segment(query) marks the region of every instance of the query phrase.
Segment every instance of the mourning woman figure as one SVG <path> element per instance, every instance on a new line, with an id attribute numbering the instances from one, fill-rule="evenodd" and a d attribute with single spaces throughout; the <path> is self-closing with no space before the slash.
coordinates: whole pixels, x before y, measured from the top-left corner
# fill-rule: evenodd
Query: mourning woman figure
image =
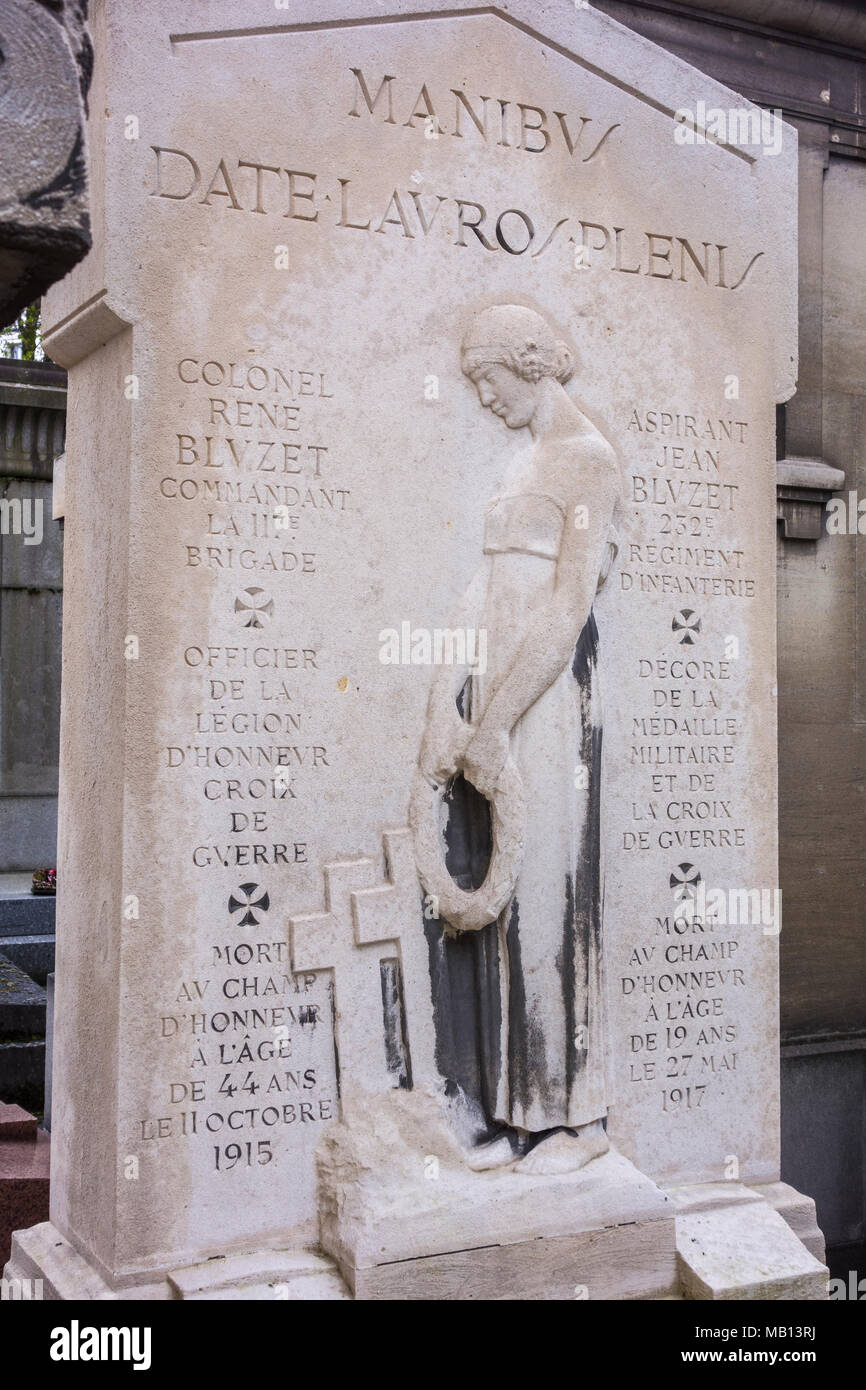
<path id="1" fill-rule="evenodd" d="M 470 932 L 437 920 L 428 923 L 440 1064 L 452 1094 L 473 1118 L 472 1167 L 484 1169 L 515 1163 L 521 1173 L 559 1173 L 579 1168 L 606 1151 L 605 1035 L 601 948 L 602 884 L 599 815 L 602 728 L 597 670 L 598 636 L 591 605 L 615 553 L 613 519 L 621 482 L 613 448 L 563 389 L 572 374 L 572 356 L 542 315 L 505 303 L 477 315 L 462 344 L 462 367 L 483 405 L 514 431 L 529 430 L 531 452 L 486 510 L 482 561 L 455 622 L 487 630 L 486 670 L 436 669 L 419 763 L 427 781 L 449 787 L 448 868 L 461 885 L 475 889 L 483 878 L 489 853 L 485 799 L 494 806 L 508 760 L 520 772 L 526 809 L 523 855 L 511 898 L 497 920 Z"/>

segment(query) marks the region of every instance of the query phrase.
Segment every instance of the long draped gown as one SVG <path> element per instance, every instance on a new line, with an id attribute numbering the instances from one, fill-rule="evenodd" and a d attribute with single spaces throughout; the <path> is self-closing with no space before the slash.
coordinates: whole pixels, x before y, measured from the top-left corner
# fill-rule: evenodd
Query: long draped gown
<path id="1" fill-rule="evenodd" d="M 479 931 L 448 935 L 437 920 L 425 923 L 430 951 L 439 1065 L 453 1095 L 461 1094 L 478 1117 L 478 1138 L 495 1133 L 502 1125 L 536 1133 L 561 1127 L 577 1127 L 606 1116 L 604 989 L 602 975 L 602 877 L 600 823 L 602 728 L 598 668 L 598 633 L 591 611 L 565 668 L 520 719 L 511 733 L 511 751 L 524 783 L 527 811 L 524 858 L 513 896 L 498 920 Z M 563 501 L 542 493 L 521 492 L 496 499 L 487 510 L 484 548 L 491 568 L 480 626 L 487 627 L 488 671 L 470 675 L 458 702 L 463 718 L 477 725 L 519 647 L 533 612 L 545 606 L 553 591 L 566 510 Z M 446 864 L 461 887 L 475 889 L 484 879 L 490 852 L 489 808 L 474 788 L 458 777 L 450 790 Z"/>

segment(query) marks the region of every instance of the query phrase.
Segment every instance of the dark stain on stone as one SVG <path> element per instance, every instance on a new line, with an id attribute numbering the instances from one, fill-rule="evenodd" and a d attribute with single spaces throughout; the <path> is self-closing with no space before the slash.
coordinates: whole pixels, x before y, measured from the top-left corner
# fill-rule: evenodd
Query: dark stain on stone
<path id="1" fill-rule="evenodd" d="M 446 1081 L 448 1093 L 451 1097 L 462 1091 L 489 1117 L 494 1112 L 499 1065 L 500 1002 L 499 989 L 499 965 L 495 922 L 479 931 L 448 935 L 439 919 L 427 919 L 424 924 L 429 953 L 436 1042 L 436 1065 Z"/>
<path id="2" fill-rule="evenodd" d="M 510 1104 L 528 1110 L 537 1096 L 556 1103 L 556 1092 L 565 1089 L 564 1108 L 587 1061 L 587 1047 L 595 1042 L 585 1034 L 581 1048 L 574 1042 L 581 1025 L 589 1029 L 588 1001 L 598 988 L 597 967 L 601 945 L 600 855 L 600 802 L 602 730 L 592 724 L 593 685 L 598 656 L 598 631 L 591 612 L 575 646 L 571 667 L 578 689 L 582 720 L 580 756 L 588 771 L 587 805 L 576 863 L 565 875 L 562 944 L 555 960 L 561 983 L 566 1031 L 564 1067 L 554 1078 L 548 1072 L 544 1017 L 535 1017 L 528 1007 L 522 970 L 520 904 L 515 896 L 508 908 L 504 960 L 500 960 L 499 934 L 503 919 L 476 932 L 449 934 L 441 921 L 424 916 L 433 996 L 437 1064 L 452 1096 L 462 1091 L 482 1108 L 493 1134 L 499 1130 L 494 1121 L 501 1068 L 502 988 L 506 989 L 508 1014 L 507 1067 Z M 447 788 L 448 819 L 444 834 L 446 866 L 454 881 L 467 891 L 475 891 L 485 879 L 492 850 L 491 812 L 487 801 L 460 775 Z M 463 718 L 471 718 L 471 682 L 466 683 L 456 700 Z"/>
<path id="3" fill-rule="evenodd" d="M 534 1095 L 547 1096 L 551 1094 L 552 1081 L 548 1074 L 544 1024 L 527 1006 L 520 943 L 520 912 L 517 897 L 512 900 L 506 935 L 508 982 L 508 1087 L 510 1108 L 518 1101 L 524 1109 L 529 1109 Z"/>
<path id="4" fill-rule="evenodd" d="M 394 1079 L 395 1087 L 402 1089 L 412 1089 L 411 1060 L 406 1025 L 406 1017 L 402 973 L 399 960 L 394 957 L 380 960 L 380 978 L 383 1012 L 384 1041 L 386 1068 Z"/>
<path id="5" fill-rule="evenodd" d="M 591 610 L 574 649 L 572 665 L 572 672 L 583 690 L 588 690 L 591 679 L 592 669 L 596 666 L 598 659 L 598 632 L 593 613 Z"/>
<path id="6" fill-rule="evenodd" d="M 556 966 L 561 979 L 565 1024 L 565 1074 L 566 1098 L 570 1097 L 575 1078 L 586 1056 L 575 1044 L 578 1025 L 577 1010 L 577 949 L 573 874 L 567 871 L 565 879 L 565 904 L 562 946 L 556 957 Z"/>
<path id="7" fill-rule="evenodd" d="M 338 1099 L 341 1093 L 341 1074 L 339 1050 L 337 1038 L 336 998 L 334 981 L 332 977 L 328 982 L 328 993 L 331 1016 L 331 1033 L 333 1041 L 335 1073 L 335 1086 Z"/>

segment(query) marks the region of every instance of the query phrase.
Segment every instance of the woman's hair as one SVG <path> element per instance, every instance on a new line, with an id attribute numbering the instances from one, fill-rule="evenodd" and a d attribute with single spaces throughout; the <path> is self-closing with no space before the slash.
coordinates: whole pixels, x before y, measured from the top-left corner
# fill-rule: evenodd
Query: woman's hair
<path id="1" fill-rule="evenodd" d="M 496 363 L 503 364 L 525 380 L 536 382 L 543 377 L 551 377 L 562 383 L 568 381 L 573 371 L 572 355 L 566 344 L 557 338 L 554 330 L 544 317 L 534 311 L 519 305 L 505 304 L 486 309 L 476 316 L 463 340 L 461 358 L 463 372 L 473 379 L 488 365 Z"/>

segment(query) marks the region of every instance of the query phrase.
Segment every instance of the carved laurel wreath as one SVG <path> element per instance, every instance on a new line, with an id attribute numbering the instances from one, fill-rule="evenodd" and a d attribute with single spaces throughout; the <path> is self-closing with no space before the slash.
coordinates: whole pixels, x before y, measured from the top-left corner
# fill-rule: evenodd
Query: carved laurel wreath
<path id="1" fill-rule="evenodd" d="M 522 779 L 514 760 L 509 757 L 502 771 L 492 802 L 492 851 L 488 872 L 482 885 L 475 891 L 462 890 L 450 876 L 445 863 L 445 850 L 439 815 L 440 799 L 447 783 L 433 783 L 418 769 L 411 795 L 409 817 L 414 839 L 416 865 L 423 888 L 434 904 L 436 915 L 456 931 L 477 931 L 497 919 L 513 895 L 521 866 L 524 848 L 526 808 Z"/>

